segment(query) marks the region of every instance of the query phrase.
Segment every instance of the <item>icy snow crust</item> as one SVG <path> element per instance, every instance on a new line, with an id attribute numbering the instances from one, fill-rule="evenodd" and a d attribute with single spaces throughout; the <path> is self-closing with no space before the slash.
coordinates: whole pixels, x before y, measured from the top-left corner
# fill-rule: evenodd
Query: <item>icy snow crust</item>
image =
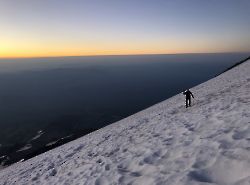
<path id="1" fill-rule="evenodd" d="M 191 89 L 195 97 L 194 103 L 191 108 L 185 109 L 183 95 L 179 94 L 167 100 L 129 117 L 90 134 L 26 161 L 17 163 L 0 171 L 0 184 L 84 184 L 107 185 L 115 184 L 162 185 L 201 185 L 206 184 L 233 185 L 250 185 L 250 59 L 248 61 L 217 77 Z"/>

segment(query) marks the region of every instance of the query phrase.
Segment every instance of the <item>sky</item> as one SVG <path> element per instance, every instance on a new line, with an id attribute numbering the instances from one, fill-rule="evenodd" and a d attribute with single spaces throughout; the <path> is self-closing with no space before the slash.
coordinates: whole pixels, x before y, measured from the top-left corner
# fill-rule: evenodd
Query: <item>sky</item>
<path id="1" fill-rule="evenodd" d="M 250 52 L 250 0 L 244 0 L 144 0 L 0 0 L 0 58 L 11 57 L 36 57 L 59 56 L 106 55 L 151 54 L 196 53 L 233 52 Z"/>

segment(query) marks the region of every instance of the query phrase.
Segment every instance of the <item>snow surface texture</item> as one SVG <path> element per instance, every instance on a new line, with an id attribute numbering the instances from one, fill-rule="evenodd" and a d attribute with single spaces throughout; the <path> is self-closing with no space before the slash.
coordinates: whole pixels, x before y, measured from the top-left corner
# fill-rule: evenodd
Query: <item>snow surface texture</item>
<path id="1" fill-rule="evenodd" d="M 191 108 L 185 108 L 183 95 L 179 94 L 165 101 L 120 121 L 52 150 L 26 161 L 17 163 L 0 171 L 0 184 L 82 184 L 105 185 L 125 184 L 142 185 L 180 185 L 184 184 L 191 185 L 215 184 L 224 185 L 250 185 L 250 59 L 248 61 L 217 77 L 191 89 L 195 97 L 194 103 Z"/>

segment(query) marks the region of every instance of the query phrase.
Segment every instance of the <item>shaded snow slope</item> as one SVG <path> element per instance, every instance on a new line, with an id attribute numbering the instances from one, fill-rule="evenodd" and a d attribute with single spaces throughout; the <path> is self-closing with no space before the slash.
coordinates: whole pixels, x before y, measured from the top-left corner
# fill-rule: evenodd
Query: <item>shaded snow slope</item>
<path id="1" fill-rule="evenodd" d="M 38 156 L 27 161 L 15 164 L 0 171 L 0 184 L 84 184 L 107 185 L 112 184 L 169 185 L 180 185 L 184 184 L 191 185 L 215 184 L 224 185 L 250 185 L 250 59 L 248 61 L 213 79 L 191 89 L 195 97 L 193 107 L 186 109 L 184 105 L 184 98 L 182 94 L 177 95 L 165 101 L 120 121 Z"/>

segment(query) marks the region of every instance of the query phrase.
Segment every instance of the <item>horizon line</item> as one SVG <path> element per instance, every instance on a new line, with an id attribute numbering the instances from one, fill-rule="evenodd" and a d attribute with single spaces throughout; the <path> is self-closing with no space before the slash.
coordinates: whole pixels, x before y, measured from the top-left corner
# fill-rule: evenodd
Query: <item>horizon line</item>
<path id="1" fill-rule="evenodd" d="M 0 57 L 0 59 L 25 59 L 48 58 L 59 58 L 76 57 L 95 57 L 112 56 L 134 56 L 151 55 L 176 55 L 193 54 L 226 54 L 245 53 L 250 53 L 250 51 L 234 51 L 232 52 L 199 52 L 175 53 L 149 53 L 141 54 L 143 53 L 133 54 L 105 54 L 81 55 L 70 55 L 46 56 L 28 56 L 10 57 Z"/>

